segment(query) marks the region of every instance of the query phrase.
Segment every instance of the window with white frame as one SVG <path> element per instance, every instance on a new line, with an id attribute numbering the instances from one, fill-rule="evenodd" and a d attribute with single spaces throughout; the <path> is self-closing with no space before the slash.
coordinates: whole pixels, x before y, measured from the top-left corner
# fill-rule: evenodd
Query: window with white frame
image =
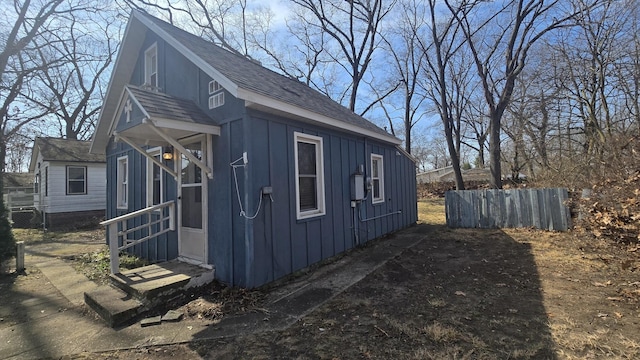
<path id="1" fill-rule="evenodd" d="M 297 219 L 302 219 L 325 214 L 323 162 L 323 138 L 296 132 L 294 134 L 295 142 L 294 146 L 296 190 Z"/>
<path id="2" fill-rule="evenodd" d="M 155 44 L 145 51 L 145 85 L 149 86 L 152 88 L 158 88 L 158 75 L 157 52 L 157 44 Z"/>
<path id="3" fill-rule="evenodd" d="M 384 202 L 384 177 L 383 156 L 376 154 L 371 154 L 371 170 L 372 192 L 372 203 L 377 203 Z"/>
<path id="4" fill-rule="evenodd" d="M 117 208 L 122 209 L 126 209 L 128 205 L 128 156 L 118 157 L 117 162 Z"/>
<path id="5" fill-rule="evenodd" d="M 162 191 L 163 187 L 162 170 L 160 166 L 149 159 L 147 159 L 147 206 L 151 206 L 161 204 L 163 201 L 163 196 Z M 162 149 L 160 148 L 155 148 L 148 151 L 149 155 L 160 162 L 161 161 Z"/>
<path id="6" fill-rule="evenodd" d="M 66 194 L 69 195 L 83 195 L 87 193 L 87 166 L 66 166 L 67 187 Z"/>
<path id="7" fill-rule="evenodd" d="M 209 96 L 208 101 L 209 109 L 213 109 L 218 107 L 224 105 L 224 89 L 217 81 L 213 80 L 209 82 L 208 92 Z"/>

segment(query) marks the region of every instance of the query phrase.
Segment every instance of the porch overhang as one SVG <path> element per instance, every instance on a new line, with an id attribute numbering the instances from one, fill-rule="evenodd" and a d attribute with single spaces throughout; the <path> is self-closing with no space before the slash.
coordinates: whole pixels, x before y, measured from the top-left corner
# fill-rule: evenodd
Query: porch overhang
<path id="1" fill-rule="evenodd" d="M 163 146 L 171 145 L 176 150 L 198 166 L 211 178 L 213 173 L 211 167 L 203 162 L 182 146 L 181 140 L 197 135 L 220 136 L 220 127 L 212 124 L 213 120 L 199 109 L 194 103 L 188 100 L 178 99 L 168 95 L 131 86 L 126 86 L 120 100 L 119 111 L 114 119 L 110 132 L 116 141 L 123 141 L 151 160 L 173 176 L 178 176 L 174 171 L 147 153 L 142 147 Z M 141 120 L 118 129 L 118 123 L 115 119 L 120 119 L 123 112 L 127 112 L 127 123 L 129 118 L 133 103 L 139 109 L 143 116 Z"/>

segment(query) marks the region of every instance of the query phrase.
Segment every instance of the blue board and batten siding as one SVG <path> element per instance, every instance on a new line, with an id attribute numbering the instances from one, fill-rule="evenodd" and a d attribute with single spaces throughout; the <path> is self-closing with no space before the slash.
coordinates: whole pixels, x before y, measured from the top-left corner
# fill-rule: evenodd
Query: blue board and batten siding
<path id="1" fill-rule="evenodd" d="M 145 157 L 124 143 L 115 143 L 111 142 L 107 154 L 107 173 L 112 175 L 107 177 L 107 219 L 123 215 L 147 207 L 147 195 L 146 191 L 147 177 L 147 163 Z M 153 239 L 134 246 L 130 251 L 137 256 L 147 259 L 152 262 L 166 261 L 178 257 L 177 232 L 168 232 Z M 116 206 L 117 192 L 117 181 L 116 172 L 118 158 L 125 156 L 128 158 L 129 190 L 127 209 L 120 209 Z M 161 172 L 165 186 L 164 192 L 165 201 L 176 199 L 176 184 L 174 179 L 165 172 Z M 129 227 L 142 225 L 143 219 L 137 218 L 130 220 Z M 147 235 L 145 231 L 140 230 L 135 235 L 136 239 Z"/>
<path id="2" fill-rule="evenodd" d="M 144 53 L 151 45 L 157 45 L 158 86 L 163 93 L 192 101 L 212 118 L 211 123 L 220 126 L 220 136 L 212 136 L 212 140 L 213 177 L 208 181 L 208 262 L 214 266 L 216 278 L 232 285 L 255 287 L 269 282 L 356 246 L 356 229 L 360 244 L 413 224 L 417 221 L 415 181 L 415 163 L 393 145 L 345 132 L 248 109 L 243 102 L 225 91 L 225 105 L 212 110 L 208 108 L 208 84 L 212 79 L 190 61 L 154 34 L 148 32 L 129 81 L 134 85 L 142 85 L 144 81 Z M 146 207 L 147 166 L 145 157 L 123 143 L 110 143 L 107 149 L 108 186 L 107 215 L 111 218 Z M 325 194 L 326 214 L 301 220 L 296 219 L 294 140 L 295 131 L 323 138 Z M 355 216 L 351 207 L 351 176 L 361 164 L 365 167 L 365 176 L 370 176 L 371 153 L 382 155 L 384 160 L 384 186 L 385 202 L 373 205 L 370 198 L 358 206 Z M 156 262 L 178 257 L 178 232 L 170 232 L 157 239 L 135 246 L 132 252 Z M 126 210 L 116 209 L 117 158 L 125 155 L 129 157 L 129 204 Z M 265 195 L 259 214 L 252 221 L 240 216 L 239 196 L 246 214 L 254 215 L 261 196 L 261 188 L 271 186 L 273 190 L 273 202 Z M 128 124 L 123 112 L 115 129 L 121 130 L 141 123 L 143 114 L 135 105 Z M 162 171 L 165 187 L 165 201 L 176 200 L 176 180 Z M 230 163 L 242 157 L 244 152 L 248 154 L 249 165 L 237 169 L 238 193 Z"/>
<path id="3" fill-rule="evenodd" d="M 253 214 L 258 205 L 261 187 L 271 186 L 273 190 L 273 203 L 268 196 L 263 197 L 262 210 L 252 222 L 253 230 L 252 235 L 253 266 L 248 269 L 245 286 L 255 286 L 266 283 L 356 246 L 354 229 L 358 228 L 361 243 L 414 224 L 417 220 L 416 193 L 409 189 L 415 189 L 415 165 L 405 154 L 397 150 L 395 146 L 376 142 L 370 139 L 251 111 L 248 117 L 248 136 L 253 140 L 245 145 L 249 158 L 249 169 L 251 180 L 247 187 L 249 216 Z M 294 131 L 321 137 L 323 142 L 326 214 L 301 220 L 296 219 L 294 147 Z M 354 215 L 351 206 L 351 176 L 361 164 L 365 166 L 365 176 L 370 176 L 371 153 L 383 155 L 384 161 L 384 202 L 372 205 L 371 196 L 357 208 L 363 221 L 380 215 L 379 219 L 354 224 Z"/>

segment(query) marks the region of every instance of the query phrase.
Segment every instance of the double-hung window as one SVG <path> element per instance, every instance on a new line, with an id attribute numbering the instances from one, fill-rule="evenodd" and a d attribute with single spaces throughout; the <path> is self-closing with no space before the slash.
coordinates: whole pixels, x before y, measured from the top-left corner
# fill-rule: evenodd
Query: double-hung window
<path id="1" fill-rule="evenodd" d="M 66 166 L 67 186 L 66 195 L 83 195 L 87 193 L 87 166 Z"/>
<path id="2" fill-rule="evenodd" d="M 158 75 L 157 52 L 157 45 L 155 44 L 145 51 L 145 84 L 155 90 L 158 86 Z"/>
<path id="3" fill-rule="evenodd" d="M 383 156 L 376 154 L 371 154 L 371 167 L 372 203 L 377 203 L 384 202 L 384 179 Z"/>
<path id="4" fill-rule="evenodd" d="M 127 209 L 128 203 L 128 156 L 124 156 L 117 159 L 117 190 L 116 188 L 117 196 L 117 208 L 122 209 Z"/>
<path id="5" fill-rule="evenodd" d="M 297 220 L 325 214 L 323 162 L 323 138 L 296 132 L 294 134 L 295 142 L 294 147 L 296 187 Z"/>

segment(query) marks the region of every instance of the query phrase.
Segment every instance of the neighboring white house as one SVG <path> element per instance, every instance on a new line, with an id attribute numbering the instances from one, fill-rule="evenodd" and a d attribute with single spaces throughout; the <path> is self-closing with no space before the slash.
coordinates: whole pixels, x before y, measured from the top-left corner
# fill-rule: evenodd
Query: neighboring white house
<path id="1" fill-rule="evenodd" d="M 416 175 L 418 184 L 431 183 L 436 182 L 440 182 L 442 177 L 448 174 L 453 173 L 453 166 L 447 166 L 442 168 L 434 169 L 423 172 Z"/>
<path id="2" fill-rule="evenodd" d="M 417 183 L 419 184 L 439 182 L 455 182 L 455 176 L 452 165 L 441 168 L 435 169 L 424 172 L 417 175 Z M 489 169 L 483 169 L 473 168 L 475 169 L 462 170 L 461 172 L 464 181 L 478 181 L 482 182 L 484 181 L 488 182 L 490 179 L 490 173 Z"/>
<path id="3" fill-rule="evenodd" d="M 47 226 L 55 226 L 71 224 L 104 217 L 106 206 L 106 164 L 104 155 L 89 154 L 90 142 L 55 138 L 37 137 L 34 143 L 29 170 L 34 175 L 34 207 L 41 213 Z"/>

